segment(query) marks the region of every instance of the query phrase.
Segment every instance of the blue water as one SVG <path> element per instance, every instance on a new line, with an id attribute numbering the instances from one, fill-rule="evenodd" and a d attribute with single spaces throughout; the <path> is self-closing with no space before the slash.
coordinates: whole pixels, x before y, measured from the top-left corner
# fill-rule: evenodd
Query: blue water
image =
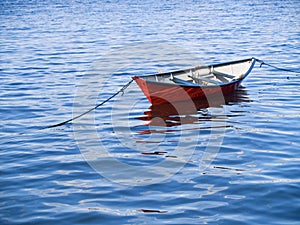
<path id="1" fill-rule="evenodd" d="M 181 107 L 182 115 L 167 114 L 165 109 L 156 113 L 134 82 L 120 95 L 85 117 L 66 125 L 49 129 L 40 128 L 64 121 L 92 107 L 109 97 L 129 81 L 131 76 L 179 69 L 200 64 L 207 64 L 256 57 L 276 66 L 297 70 L 300 64 L 300 1 L 213 1 L 95 1 L 91 0 L 75 1 L 50 0 L 46 1 L 0 1 L 0 162 L 0 224 L 298 224 L 300 220 L 300 179 L 299 175 L 300 155 L 300 76 L 257 64 L 233 99 L 224 104 L 194 111 Z"/>

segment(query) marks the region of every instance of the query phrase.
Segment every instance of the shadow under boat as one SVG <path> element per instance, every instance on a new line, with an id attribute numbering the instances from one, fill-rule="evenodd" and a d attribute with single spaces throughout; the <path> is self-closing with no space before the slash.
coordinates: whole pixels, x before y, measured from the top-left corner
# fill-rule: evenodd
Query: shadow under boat
<path id="1" fill-rule="evenodd" d="M 212 99 L 208 102 L 209 101 L 202 101 L 179 102 L 157 105 L 151 105 L 147 111 L 145 111 L 143 116 L 136 118 L 140 120 L 147 121 L 147 126 L 159 126 L 170 127 L 179 125 L 196 123 L 202 121 L 208 121 L 213 119 L 217 119 L 218 115 L 212 115 L 207 113 L 207 109 L 211 107 L 216 108 L 221 108 L 225 105 L 234 105 L 238 104 L 242 102 L 250 102 L 247 92 L 244 87 L 241 87 L 232 94 L 225 97 Z"/>

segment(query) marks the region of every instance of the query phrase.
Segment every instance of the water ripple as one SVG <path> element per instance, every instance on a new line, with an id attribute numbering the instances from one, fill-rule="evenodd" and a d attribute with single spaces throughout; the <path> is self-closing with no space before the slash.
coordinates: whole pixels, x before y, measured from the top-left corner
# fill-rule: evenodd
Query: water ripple
<path id="1" fill-rule="evenodd" d="M 179 115 L 171 108 L 156 108 L 151 106 L 134 83 L 125 92 L 84 119 L 58 128 L 42 129 L 47 126 L 64 121 L 109 97 L 129 81 L 131 76 L 180 69 L 200 64 L 213 63 L 251 57 L 257 57 L 275 66 L 297 70 L 299 66 L 299 1 L 241 1 L 237 2 L 173 1 L 104 1 L 100 3 L 95 1 L 17 1 L 0 1 L 0 30 L 1 34 L 0 53 L 0 160 L 0 224 L 7 224 L 79 224 L 294 224 L 299 221 L 299 160 L 300 138 L 299 129 L 299 76 L 272 68 L 256 66 L 241 88 L 224 103 L 208 107 L 199 106 L 196 111 L 184 106 L 185 111 Z M 140 182 L 155 180 L 149 174 L 161 175 L 173 166 L 182 165 L 181 169 L 161 182 L 135 186 L 109 180 L 105 175 L 119 176 L 119 181 L 126 181 L 128 170 L 121 171 L 109 163 L 107 156 L 99 155 L 99 143 L 106 145 L 109 154 L 123 163 L 134 167 Z M 84 158 L 80 143 L 85 143 L 108 169 L 103 175 L 92 168 Z M 93 97 L 94 102 L 78 105 L 75 99 L 88 96 Z M 209 153 L 206 148 L 209 143 L 219 150 L 217 154 Z M 103 88 L 97 86 L 103 77 L 108 78 Z M 82 136 L 76 136 L 75 127 L 82 127 Z M 201 163 L 209 158 L 212 162 L 204 168 Z M 165 168 L 159 163 L 169 161 Z M 89 136 L 94 131 L 97 137 Z M 154 170 L 146 171 L 151 165 Z"/>

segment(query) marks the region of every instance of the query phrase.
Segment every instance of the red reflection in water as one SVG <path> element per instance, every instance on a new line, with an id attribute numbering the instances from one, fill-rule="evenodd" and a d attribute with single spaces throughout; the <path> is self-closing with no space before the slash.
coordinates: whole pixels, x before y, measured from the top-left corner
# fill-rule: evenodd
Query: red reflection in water
<path id="1" fill-rule="evenodd" d="M 246 91 L 242 88 L 233 94 L 228 96 L 224 99 L 223 97 L 221 98 L 210 100 L 210 102 L 204 101 L 182 102 L 178 102 L 165 104 L 155 105 L 151 105 L 148 110 L 144 112 L 144 116 L 136 118 L 137 119 L 145 121 L 148 121 L 147 126 L 153 126 L 168 127 L 177 126 L 185 124 L 191 124 L 199 122 L 199 120 L 210 120 L 214 118 L 214 116 L 202 114 L 201 110 L 206 109 L 210 107 L 223 107 L 223 105 L 231 104 L 235 104 L 241 102 L 249 101 Z M 142 134 L 150 134 L 151 132 L 150 130 L 142 131 Z M 168 132 L 172 132 L 169 129 Z M 165 130 L 161 132 L 166 132 Z"/>

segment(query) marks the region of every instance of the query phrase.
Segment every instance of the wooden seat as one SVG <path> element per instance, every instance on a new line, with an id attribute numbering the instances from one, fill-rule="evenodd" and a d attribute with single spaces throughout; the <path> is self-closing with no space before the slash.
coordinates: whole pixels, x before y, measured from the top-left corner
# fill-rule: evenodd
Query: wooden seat
<path id="1" fill-rule="evenodd" d="M 233 79 L 235 76 L 223 73 L 213 70 L 212 74 L 213 73 L 215 76 L 219 77 L 217 76 L 225 77 Z"/>
<path id="2" fill-rule="evenodd" d="M 195 84 L 191 81 L 193 80 L 190 81 L 187 81 L 179 78 L 174 77 L 169 79 L 174 82 L 175 83 L 176 83 L 188 86 L 200 86 Z"/>
<path id="3" fill-rule="evenodd" d="M 188 76 L 197 82 L 198 83 L 203 82 L 203 81 L 208 83 L 220 85 L 222 84 L 221 82 L 207 78 L 201 77 L 202 78 L 198 77 Z"/>

